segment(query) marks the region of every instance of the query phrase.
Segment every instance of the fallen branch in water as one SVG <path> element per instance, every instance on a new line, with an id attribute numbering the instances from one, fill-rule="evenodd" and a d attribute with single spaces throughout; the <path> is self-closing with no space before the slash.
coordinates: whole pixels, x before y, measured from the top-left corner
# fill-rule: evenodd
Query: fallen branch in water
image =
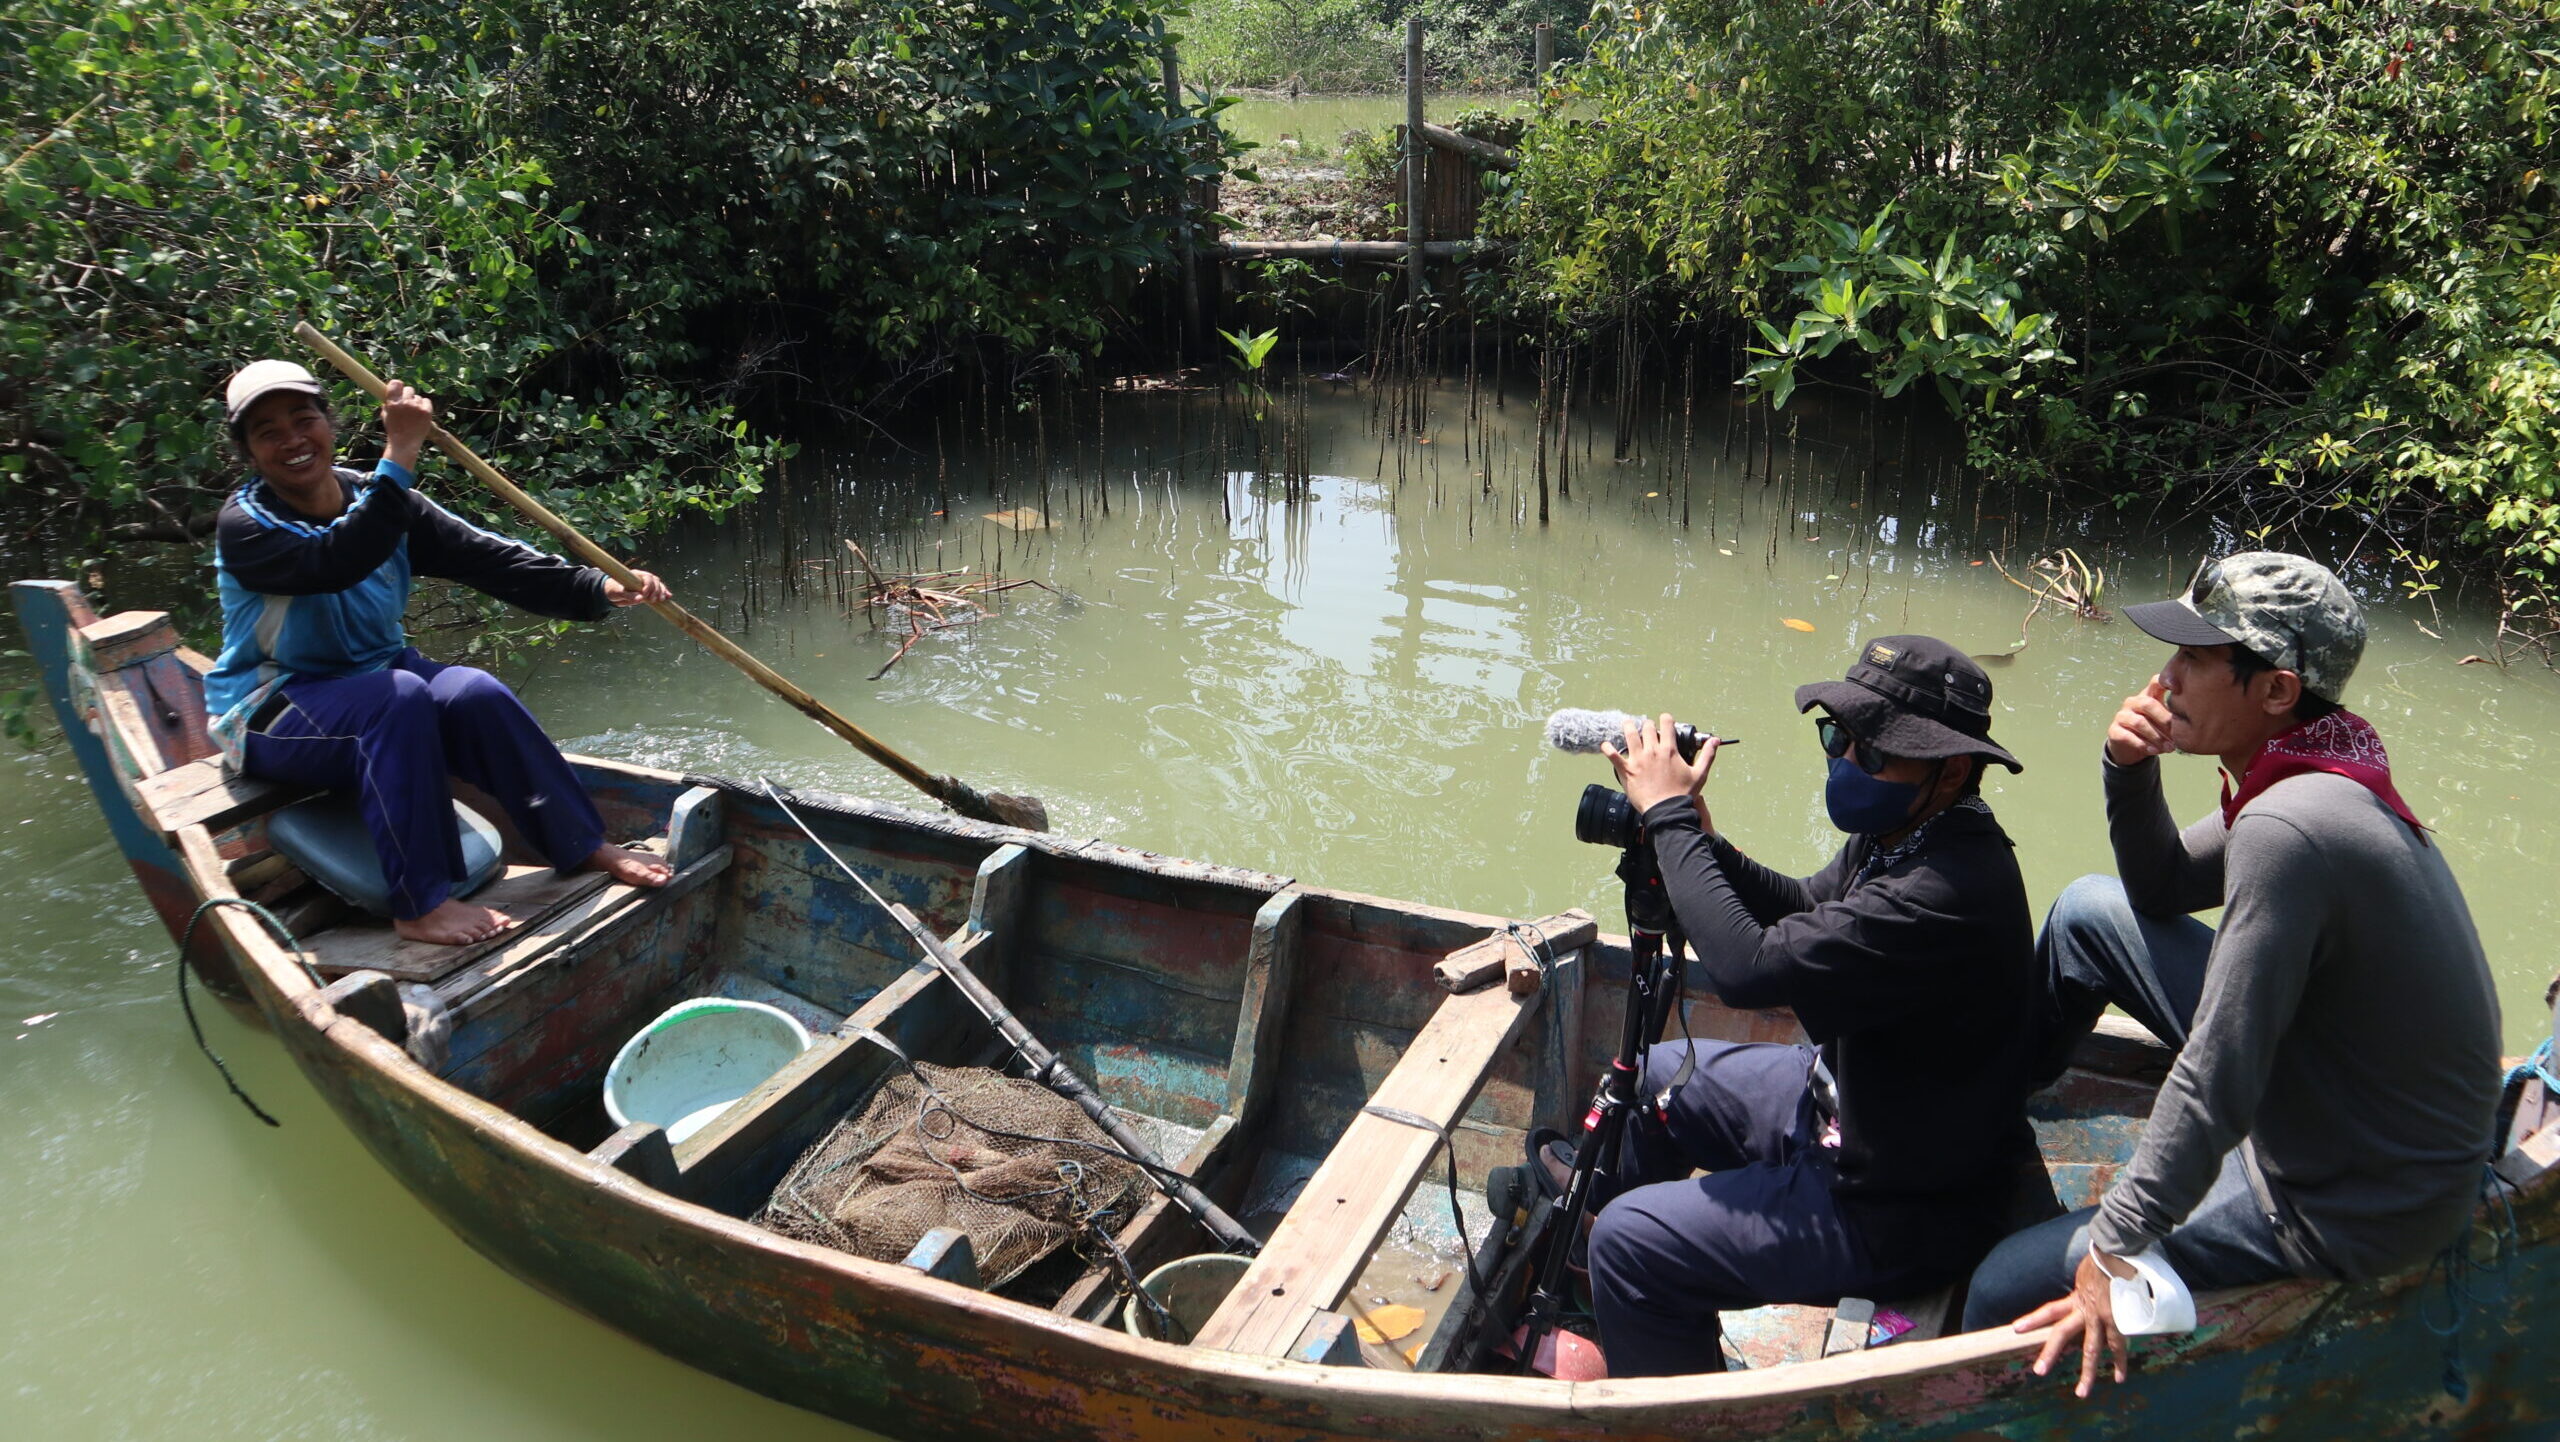
<path id="1" fill-rule="evenodd" d="M 2019 642 L 2009 652 L 1998 653 L 2001 660 L 2014 656 L 2026 648 L 2030 624 L 2048 602 L 2067 609 L 2084 620 L 2111 621 L 2111 614 L 2097 604 L 2105 583 L 2103 571 L 2088 565 L 2072 548 L 2064 548 L 2031 564 L 2027 572 L 2037 580 L 2032 585 L 2007 571 L 1996 553 L 1987 557 L 2001 576 L 2035 598 L 2022 620 Z"/>
<path id="2" fill-rule="evenodd" d="M 865 615 L 886 614 L 892 627 L 903 622 L 909 632 L 890 658 L 867 679 L 878 680 L 928 634 L 975 623 L 992 613 L 983 599 L 1028 585 L 1063 596 L 1054 586 L 1029 578 L 1002 579 L 986 573 L 963 569 L 908 573 L 881 573 L 860 545 L 849 538 L 843 542 L 868 577 L 860 592 Z"/>

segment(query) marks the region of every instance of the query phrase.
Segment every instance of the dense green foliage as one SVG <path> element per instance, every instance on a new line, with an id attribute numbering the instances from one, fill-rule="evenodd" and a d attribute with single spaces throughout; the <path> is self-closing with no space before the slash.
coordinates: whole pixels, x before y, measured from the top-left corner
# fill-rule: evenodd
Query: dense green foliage
<path id="1" fill-rule="evenodd" d="M 1384 91 L 1402 85 L 1404 26 L 1408 14 L 1423 17 L 1426 81 L 1435 90 L 1483 91 L 1527 84 L 1533 61 L 1533 28 L 1541 22 L 1555 25 L 1559 56 L 1577 57 L 1589 0 L 1195 0 L 1183 29 L 1181 53 L 1187 75 L 1216 88 L 1293 89 L 1313 93 Z"/>
<path id="2" fill-rule="evenodd" d="M 1142 269 L 1167 257 L 1184 184 L 1220 166 L 1225 149 L 1207 119 L 1171 112 L 1156 76 L 1162 23 L 1142 0 L 899 0 L 886 6 L 753 0 L 637 5 L 580 0 L 377 6 L 354 12 L 284 0 L 24 0 L 0 20 L 0 259 L 0 492 L 17 501 L 199 527 L 235 470 L 212 404 L 224 373 L 247 355 L 291 352 L 284 330 L 305 315 L 440 398 L 454 428 L 592 528 L 616 533 L 751 492 L 773 452 L 738 409 L 789 385 L 800 398 L 854 404 L 961 356 L 1056 365 L 1091 351 Z"/>
<path id="3" fill-rule="evenodd" d="M 751 355 L 803 329 L 801 314 L 898 360 L 935 363 L 964 343 L 990 341 L 1016 353 L 1089 351 L 1105 335 L 1107 312 L 1144 268 L 1165 261 L 1185 186 L 1218 173 L 1225 152 L 1205 114 L 1173 114 L 1159 83 L 1163 25 L 1148 0 L 827 0 L 742 0 L 631 5 L 614 0 L 466 0 L 452 24 L 483 70 L 504 73 L 497 121 L 549 167 L 595 243 L 616 259 L 588 281 L 615 306 L 658 304 L 701 313 L 704 328 Z"/>
<path id="4" fill-rule="evenodd" d="M 226 370 L 248 355 L 286 352 L 289 323 L 306 315 L 440 395 L 472 434 L 505 436 L 502 452 L 543 458 L 527 479 L 611 477 L 584 508 L 590 520 L 623 514 L 644 523 L 661 507 L 733 494 L 762 458 L 720 404 L 694 404 L 638 369 L 591 398 L 535 382 L 546 358 L 601 321 L 587 345 L 650 352 L 649 320 L 572 314 L 546 279 L 591 264 L 575 214 L 548 203 L 549 174 L 522 146 L 472 132 L 487 83 L 430 80 L 399 60 L 399 46 L 346 33 L 341 14 L 237 0 L 108 8 L 35 0 L 0 20 L 0 80 L 15 140 L 0 187 L 0 476 L 20 499 L 101 503 L 114 514 L 204 515 L 235 470 L 213 401 Z"/>
<path id="5" fill-rule="evenodd" d="M 1518 247 L 1520 296 L 1536 312 L 1584 324 L 1639 315 L 1744 325 L 1755 353 L 1746 383 L 1778 404 L 1807 381 L 1935 386 L 1967 421 L 1978 458 L 2021 480 L 2094 482 L 2123 497 L 2200 482 L 2272 519 L 2327 508 L 2363 515 L 2446 506 L 2529 581 L 2560 575 L 2560 252 L 2550 183 L 2560 3 L 2514 0 L 2493 6 L 2402 0 L 2039 0 L 1993 5 L 1944 0 L 1672 0 L 1597 12 L 1595 48 L 1525 142 L 1526 162 L 1498 224 Z"/>

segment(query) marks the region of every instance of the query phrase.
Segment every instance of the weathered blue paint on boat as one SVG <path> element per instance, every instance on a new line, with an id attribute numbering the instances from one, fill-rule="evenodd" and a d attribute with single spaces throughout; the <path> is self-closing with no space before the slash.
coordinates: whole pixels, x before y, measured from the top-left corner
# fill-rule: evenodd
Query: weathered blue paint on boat
<path id="1" fill-rule="evenodd" d="M 181 936 L 198 900 L 174 852 L 137 817 L 118 779 L 120 770 L 107 754 L 105 737 L 74 686 L 73 656 L 76 630 L 99 620 L 75 587 L 63 582 L 22 581 L 11 584 L 12 601 L 58 724 L 83 773 L 116 842 L 151 904 L 175 939 Z M 195 959 L 208 980 L 228 989 L 237 985 L 228 956 L 213 946 L 198 947 Z"/>
<path id="2" fill-rule="evenodd" d="M 2087 1404 L 2022 1369 L 2027 1339 L 1989 1332 L 1726 1376 L 1583 1384 L 1330 1368 L 1174 1347 L 766 1233 L 738 1217 L 840 1096 L 811 1087 L 812 1114 L 777 1128 L 771 1145 L 695 1156 L 664 1188 L 645 1184 L 573 1135 L 622 1022 L 683 988 L 743 977 L 873 1025 L 919 1055 L 974 1048 L 972 1020 L 768 802 L 748 789 L 715 782 L 726 812 L 727 869 L 626 936 L 463 1025 L 469 1053 L 439 1077 L 313 984 L 264 935 L 225 912 L 213 923 L 275 1035 L 372 1153 L 475 1248 L 534 1286 L 676 1357 L 773 1396 L 907 1438 L 1289 1438 L 2123 1438 L 2281 1436 L 2548 1437 L 2560 1428 L 2548 1327 L 2560 1304 L 2560 1175 L 2540 1169 L 2516 1197 L 2502 1268 L 2475 1273 L 2463 1349 L 2467 1399 L 2445 1392 L 2445 1344 L 2425 1326 L 2421 1277 L 2356 1288 L 2294 1282 L 2210 1297 L 2198 1332 L 2148 1351 L 2135 1381 Z M 974 943 L 989 979 L 1078 1048 L 1124 1105 L 1214 1113 L 1244 1050 L 1219 1046 L 1215 1017 L 1244 1004 L 1253 919 L 1285 880 L 853 801 L 810 798 L 820 834 L 949 933 L 962 930 L 982 864 L 1021 847 L 1034 897 Z M 1293 997 L 1274 1049 L 1283 1080 L 1241 1147 L 1323 1153 L 1440 1001 L 1428 964 L 1490 928 L 1495 919 L 1303 887 Z M 181 829 L 176 854 L 136 818 L 119 765 L 135 748 L 82 733 L 117 718 L 77 708 L 76 596 L 19 588 L 20 610 L 94 791 L 145 884 L 184 900 L 228 892 L 223 849 L 254 850 L 255 821 L 223 836 Z M 1533 1022 L 1457 1128 L 1462 1172 L 1507 1159 L 1525 1123 L 1578 1102 L 1578 1082 L 1609 1045 L 1628 957 L 1607 939 L 1589 957 L 1583 1002 L 1554 1039 Z M 2067 1201 L 2092 1195 L 2126 1154 L 2147 1087 L 2085 1069 L 2039 1100 L 2037 1122 Z M 697 778 L 587 761 L 579 766 L 617 832 L 653 831 Z M 1785 1036 L 1784 1015 L 1726 1011 L 1698 992 L 1688 1019 L 1699 1036 Z M 1206 1184 L 1231 1196 L 1243 1179 L 1233 1163 Z M 2529 1122 L 2560 1144 L 2538 1096 Z"/>

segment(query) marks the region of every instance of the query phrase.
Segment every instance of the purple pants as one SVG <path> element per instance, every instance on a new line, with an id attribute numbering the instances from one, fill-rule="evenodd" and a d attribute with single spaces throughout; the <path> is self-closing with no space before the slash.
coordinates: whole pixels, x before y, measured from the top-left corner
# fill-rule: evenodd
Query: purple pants
<path id="1" fill-rule="evenodd" d="M 1842 1296 L 1890 1297 L 1921 1289 L 1922 1279 L 1908 1259 L 1876 1256 L 1834 1196 L 1835 1152 L 1822 1147 L 1808 1080 L 1815 1054 L 1809 1046 L 1694 1042 L 1697 1069 L 1670 1102 L 1666 1123 L 1640 1113 L 1627 1127 L 1612 1195 L 1597 1215 L 1587 1245 L 1594 1307 L 1611 1378 L 1666 1376 L 1723 1371 L 1718 1313 L 1775 1303 L 1836 1304 Z M 1651 1048 L 1640 1094 L 1650 1098 L 1671 1082 L 1687 1044 L 1667 1042 Z"/>
<path id="2" fill-rule="evenodd" d="M 356 676 L 291 680 L 281 689 L 286 705 L 245 738 L 244 770 L 254 776 L 354 792 L 377 850 L 397 919 L 416 919 L 446 901 L 464 863 L 448 775 L 476 786 L 504 807 L 519 833 L 552 865 L 565 870 L 583 863 L 604 840 L 601 818 L 565 759 L 516 696 L 500 681 L 476 668 L 435 664 L 411 647 L 384 670 Z"/>

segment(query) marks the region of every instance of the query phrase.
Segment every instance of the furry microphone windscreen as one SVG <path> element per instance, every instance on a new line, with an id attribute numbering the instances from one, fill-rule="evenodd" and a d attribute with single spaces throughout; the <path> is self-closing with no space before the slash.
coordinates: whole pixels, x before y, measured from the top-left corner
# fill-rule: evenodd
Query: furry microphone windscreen
<path id="1" fill-rule="evenodd" d="M 1627 724 L 1638 719 L 1624 712 L 1565 708 L 1552 713 L 1546 725 L 1546 741 L 1561 751 L 1578 754 L 1600 754 L 1625 750 L 1624 731 Z"/>

